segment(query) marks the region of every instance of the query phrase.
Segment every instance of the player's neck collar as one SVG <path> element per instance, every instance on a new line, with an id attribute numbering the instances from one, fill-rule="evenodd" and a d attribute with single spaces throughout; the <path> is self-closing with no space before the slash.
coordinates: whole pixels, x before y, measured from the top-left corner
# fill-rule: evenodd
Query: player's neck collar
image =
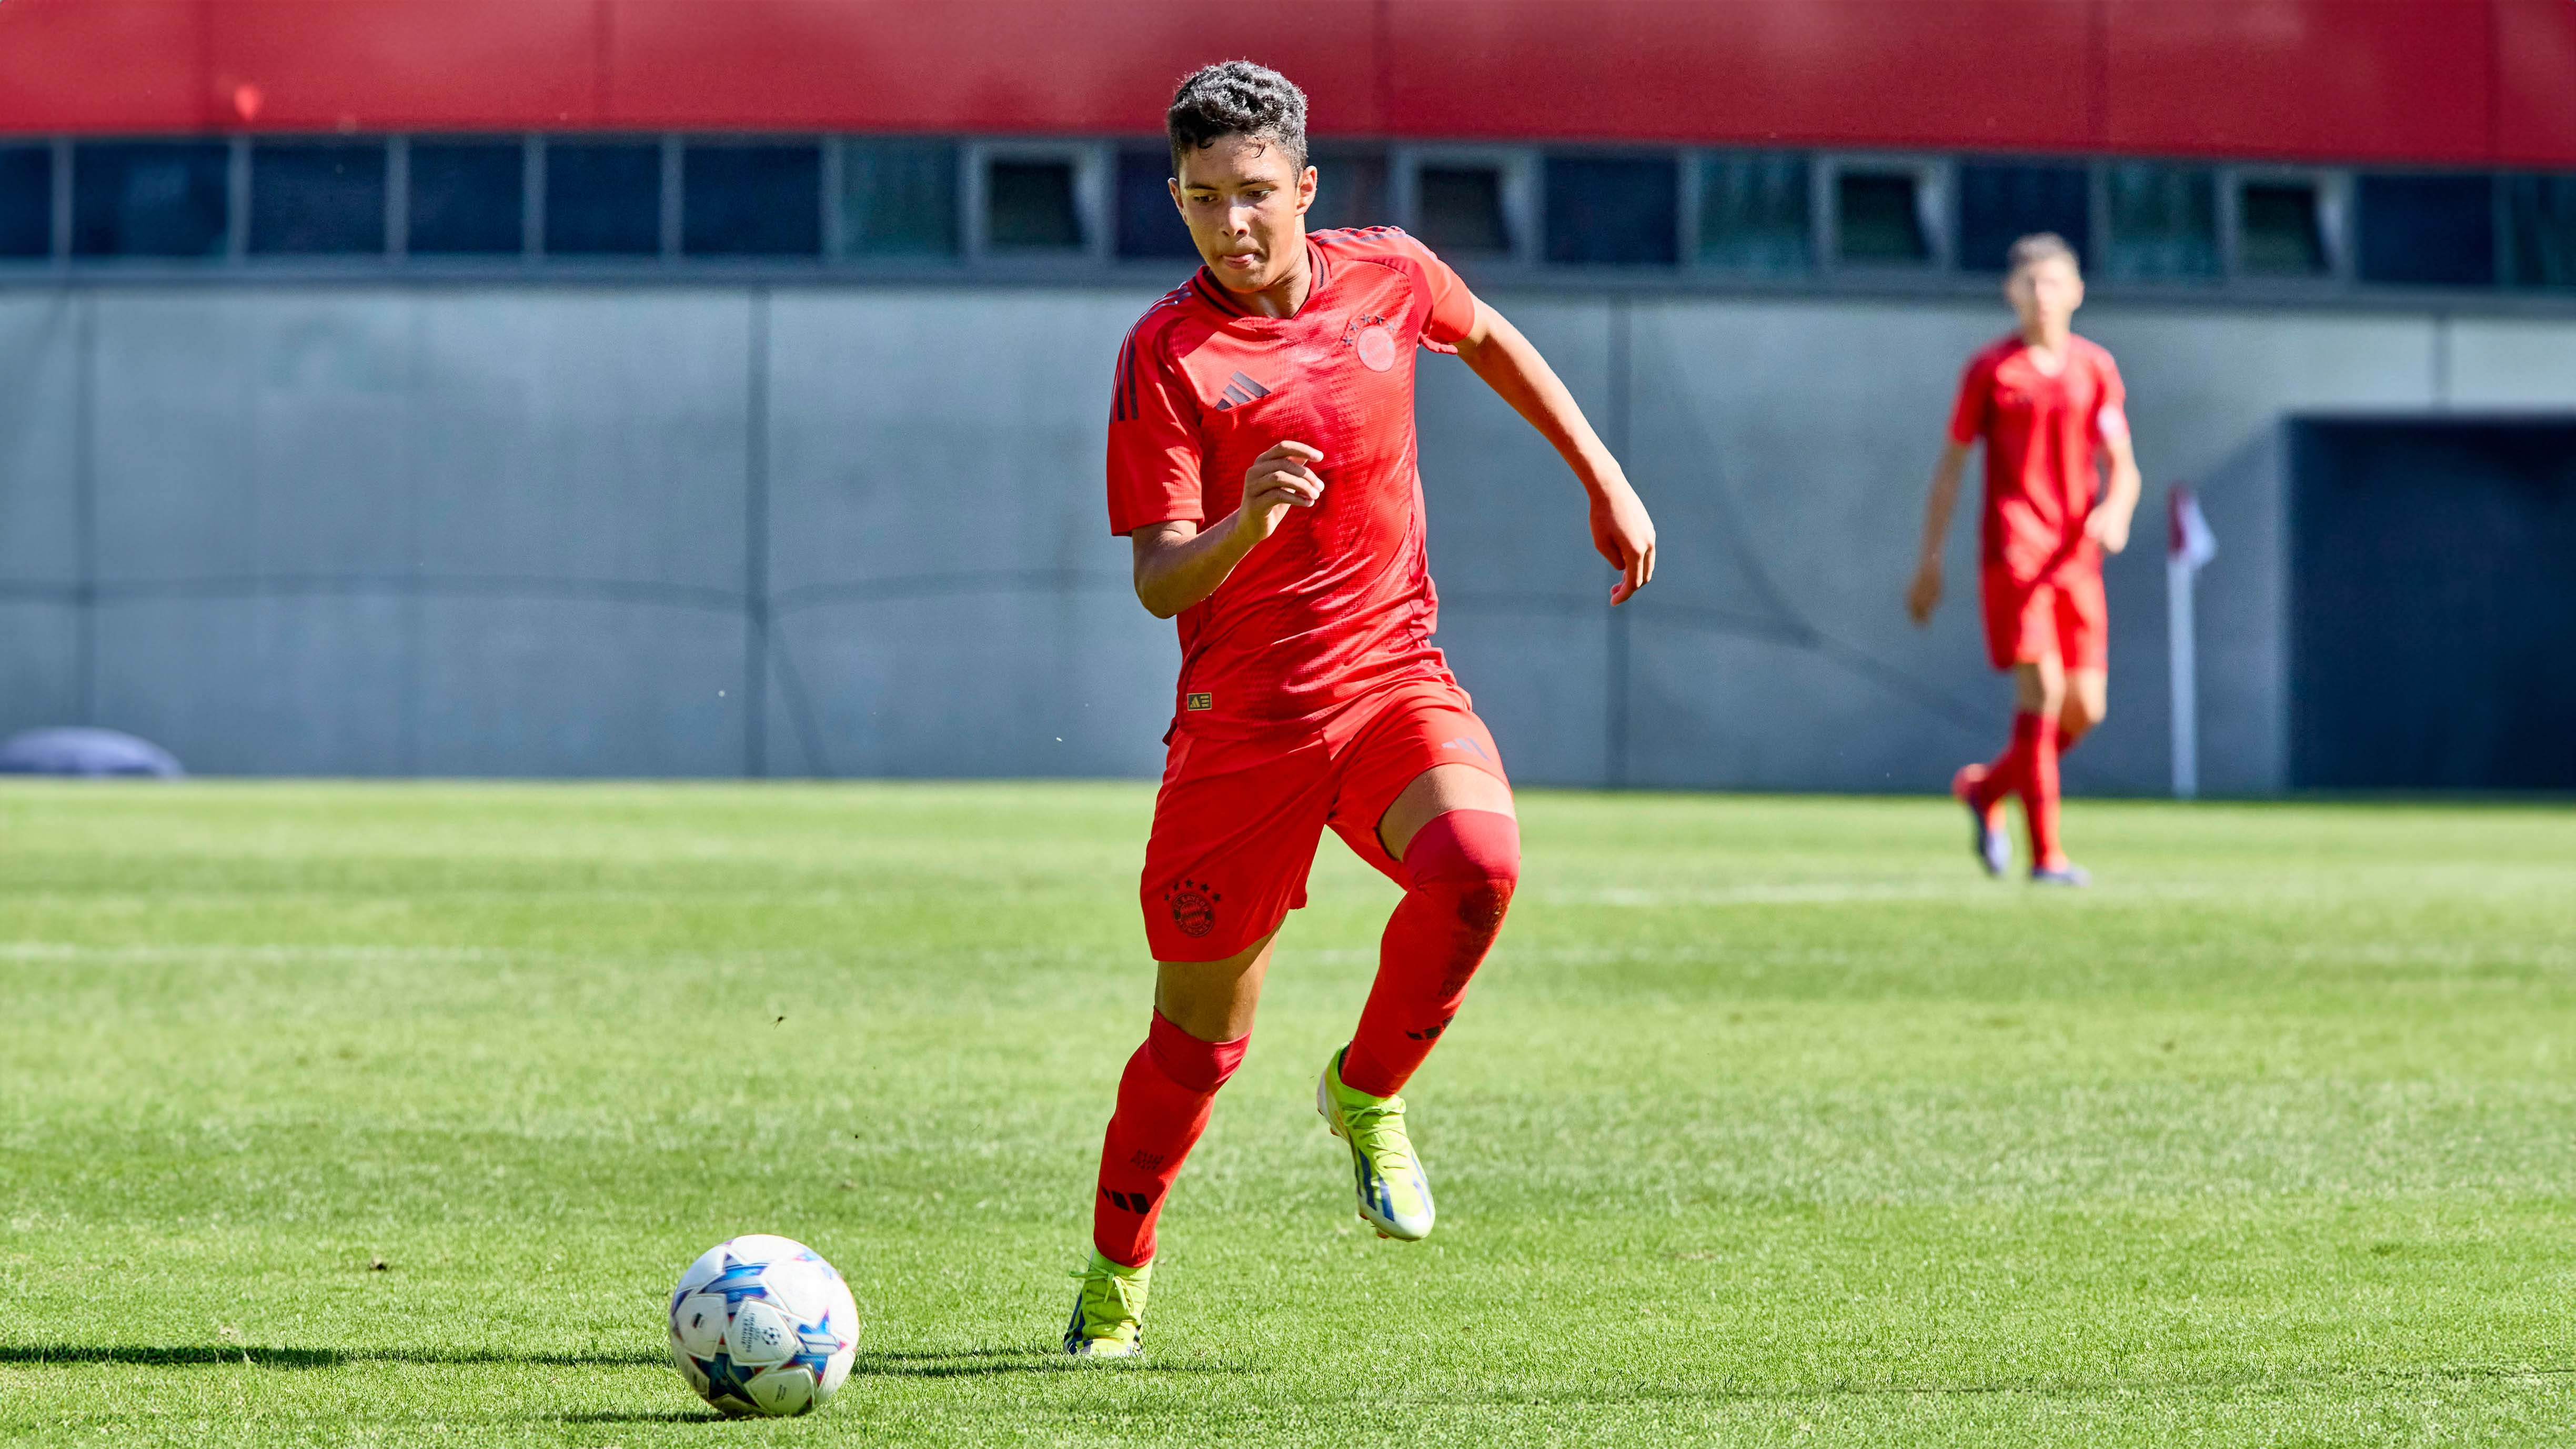
<path id="1" fill-rule="evenodd" d="M 1302 315 L 1313 306 L 1325 287 L 1329 277 L 1329 259 L 1308 235 L 1303 241 L 1309 266 L 1309 287 L 1305 298 L 1296 311 L 1283 318 L 1272 317 L 1246 308 L 1237 295 L 1217 282 L 1212 273 L 1204 264 L 1192 278 L 1191 284 L 1206 301 L 1228 315 L 1250 321 L 1271 322 L 1291 320 Z"/>

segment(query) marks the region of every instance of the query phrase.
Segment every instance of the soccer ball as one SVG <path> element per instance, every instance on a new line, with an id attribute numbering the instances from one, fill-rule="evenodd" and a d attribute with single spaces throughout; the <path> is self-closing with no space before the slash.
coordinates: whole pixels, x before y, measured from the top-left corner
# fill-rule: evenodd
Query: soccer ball
<path id="1" fill-rule="evenodd" d="M 754 1234 L 733 1238 L 707 1251 L 682 1273 L 669 1302 L 672 1361 L 693 1390 L 714 1407 L 733 1415 L 795 1416 L 823 1406 L 842 1385 L 851 1369 L 860 1332 L 858 1314 L 848 1284 L 823 1258 L 801 1244 L 776 1235 Z"/>

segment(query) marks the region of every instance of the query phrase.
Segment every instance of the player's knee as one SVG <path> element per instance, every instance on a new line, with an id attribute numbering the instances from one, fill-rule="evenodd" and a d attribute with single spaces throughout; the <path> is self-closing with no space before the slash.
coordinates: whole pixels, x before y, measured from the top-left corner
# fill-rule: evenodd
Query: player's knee
<path id="1" fill-rule="evenodd" d="M 1460 923 L 1489 937 L 1500 925 L 1519 880 L 1520 844 L 1516 821 L 1509 815 L 1483 810 L 1456 810 L 1443 813 L 1424 825 L 1407 845 L 1404 863 L 1413 890 L 1454 897 Z"/>
<path id="2" fill-rule="evenodd" d="M 1144 1051 L 1156 1071 L 1173 1082 L 1197 1093 L 1214 1093 L 1236 1072 L 1248 1046 L 1249 1034 L 1231 1041 L 1207 1041 L 1190 1035 L 1157 1010 L 1154 1015 Z"/>

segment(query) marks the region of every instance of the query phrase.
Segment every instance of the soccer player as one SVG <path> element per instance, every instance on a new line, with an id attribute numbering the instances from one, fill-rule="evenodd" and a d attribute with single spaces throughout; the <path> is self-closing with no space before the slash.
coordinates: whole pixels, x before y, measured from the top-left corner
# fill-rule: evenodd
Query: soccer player
<path id="1" fill-rule="evenodd" d="M 1324 827 L 1405 890 L 1384 931 L 1378 973 L 1351 1040 L 1321 1070 L 1317 1108 L 1352 1153 L 1359 1215 L 1386 1237 L 1418 1241 L 1434 1227 L 1433 1198 L 1405 1129 L 1402 1089 L 1449 1024 L 1500 926 L 1517 881 L 1520 837 L 1499 750 L 1437 650 L 1413 419 L 1416 348 L 1456 355 L 1551 442 L 1589 494 L 1592 544 L 1620 571 L 1609 600 L 1618 605 L 1653 577 L 1654 528 L 1622 471 L 1537 350 L 1423 245 L 1394 228 L 1306 233 L 1318 175 L 1307 163 L 1305 96 L 1276 71 L 1232 61 L 1188 76 L 1168 108 L 1173 196 L 1206 265 L 1135 324 L 1117 361 L 1106 464 L 1111 531 L 1132 539 L 1135 592 L 1151 614 L 1177 619 L 1182 655 L 1173 726 L 1140 887 L 1148 942 L 1159 969 L 1149 1035 L 1122 1074 L 1099 1165 L 1091 1256 L 1063 1342 L 1075 1356 L 1124 1357 L 1138 1352 L 1161 1207 L 1222 1086 L 1243 1058 L 1276 933 L 1297 906 Z"/>
<path id="2" fill-rule="evenodd" d="M 1991 764 L 1963 766 L 1951 787 L 1972 815 L 1972 847 L 1989 874 L 2002 875 L 2010 860 L 2001 811 L 2008 795 L 2022 798 L 2030 841 L 2032 882 L 2065 886 L 2089 885 L 2089 874 L 2068 859 L 2058 841 L 2059 757 L 2105 717 L 2107 705 L 2107 615 L 2100 557 L 2125 547 L 2141 486 L 2124 411 L 2124 386 L 2108 351 L 2070 332 L 2085 291 L 2075 252 L 2056 234 L 2023 236 L 2010 248 L 2005 291 L 2020 328 L 1972 357 L 1964 373 L 1944 449 L 1932 477 L 1918 566 L 1906 602 L 1916 623 L 1927 624 L 1943 593 L 1942 549 L 1969 449 L 1985 443 L 1985 482 L 1980 551 L 1985 630 L 1992 664 L 2015 678 L 2016 711 L 2008 747 Z M 2101 490 L 2098 472 L 2107 461 L 2108 487 Z"/>

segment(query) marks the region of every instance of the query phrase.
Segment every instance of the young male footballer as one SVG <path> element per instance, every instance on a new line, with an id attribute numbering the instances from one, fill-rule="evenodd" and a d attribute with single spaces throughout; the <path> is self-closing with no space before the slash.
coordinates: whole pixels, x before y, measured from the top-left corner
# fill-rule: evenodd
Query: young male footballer
<path id="1" fill-rule="evenodd" d="M 1139 1351 L 1161 1207 L 1221 1088 L 1243 1057 L 1274 940 L 1288 912 L 1304 904 L 1306 875 L 1325 827 L 1405 890 L 1383 933 L 1379 970 L 1351 1040 L 1322 1066 L 1316 1105 L 1353 1157 L 1359 1214 L 1388 1238 L 1421 1240 L 1435 1224 L 1431 1191 L 1405 1130 L 1402 1089 L 1448 1025 L 1499 928 L 1517 881 L 1520 837 L 1498 748 L 1438 651 L 1413 418 L 1416 349 L 1454 353 L 1552 443 L 1589 494 L 1592 543 L 1621 572 L 1609 600 L 1620 604 L 1653 577 L 1656 538 L 1646 511 L 1571 396 L 1531 344 L 1420 243 L 1394 228 L 1306 233 L 1318 175 L 1308 163 L 1305 95 L 1274 70 L 1233 61 L 1188 76 L 1168 108 L 1172 195 L 1206 265 L 1135 324 L 1118 358 L 1108 434 L 1107 489 L 1111 531 L 1132 539 L 1135 592 L 1151 614 L 1177 620 L 1182 654 L 1173 726 L 1140 886 L 1147 938 L 1159 970 L 1149 1035 L 1124 1068 L 1097 1175 L 1093 1247 L 1063 1344 L 1075 1356 L 1125 1357 Z"/>
<path id="2" fill-rule="evenodd" d="M 1978 353 L 1967 365 L 1928 500 L 1920 556 L 1906 603 L 1917 624 L 1927 623 L 1942 596 L 1942 545 L 1970 446 L 1986 445 L 1980 580 L 1990 659 L 2015 677 L 2016 709 L 2008 747 L 1991 764 L 1964 766 L 1952 788 L 1971 813 L 1973 848 L 1989 874 L 2002 875 L 2010 860 L 2002 815 L 2005 798 L 2018 794 L 2024 805 L 2034 884 L 2083 886 L 2090 876 L 2067 858 L 2058 840 L 2059 756 L 2104 718 L 2107 705 L 2107 617 L 2101 559 L 2124 548 L 2141 487 L 2124 410 L 2124 387 L 2109 352 L 2071 332 L 2071 318 L 2085 295 L 2077 257 L 2059 236 L 2044 233 L 2023 237 L 2010 248 L 2005 292 L 2019 319 L 2019 329 Z M 2108 487 L 2100 488 L 2099 470 L 2107 463 Z"/>

